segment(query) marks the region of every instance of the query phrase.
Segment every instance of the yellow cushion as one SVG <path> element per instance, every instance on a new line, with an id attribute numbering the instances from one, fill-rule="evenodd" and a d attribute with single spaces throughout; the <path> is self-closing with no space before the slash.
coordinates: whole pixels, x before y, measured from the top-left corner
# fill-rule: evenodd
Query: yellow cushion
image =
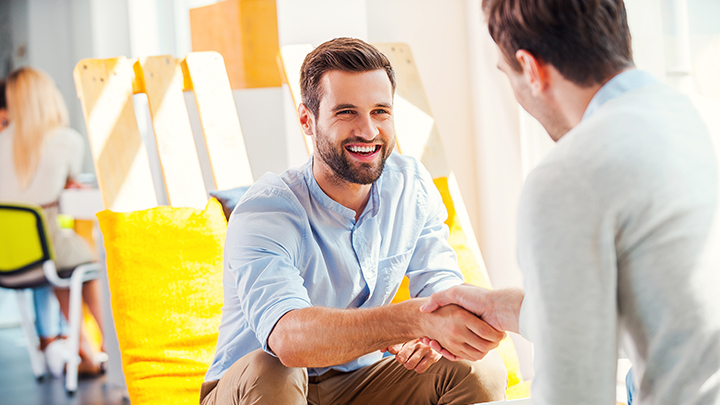
<path id="1" fill-rule="evenodd" d="M 449 191 L 448 181 L 446 177 L 441 177 L 433 180 L 440 193 L 448 213 L 448 218 L 446 222 L 449 228 L 449 236 L 448 241 L 455 251 L 457 256 L 458 262 L 466 283 L 486 288 L 491 288 L 491 284 L 487 275 L 468 246 L 465 234 L 459 222 L 453 201 Z M 529 383 L 523 381 L 518 356 L 511 338 L 507 336 L 500 344 L 497 350 L 503 359 L 508 373 L 508 388 L 506 392 L 508 399 L 526 398 L 530 396 Z M 392 303 L 403 301 L 410 298 L 407 276 L 403 281 L 399 290 Z"/>
<path id="2" fill-rule="evenodd" d="M 98 213 L 99 224 L 104 236 L 113 314 L 122 356 L 123 368 L 132 404 L 198 404 L 200 387 L 214 355 L 220 322 L 223 297 L 222 276 L 222 254 L 227 224 L 220 204 L 213 198 L 204 211 L 188 208 L 159 207 L 147 210 L 125 213 L 106 211 Z"/>

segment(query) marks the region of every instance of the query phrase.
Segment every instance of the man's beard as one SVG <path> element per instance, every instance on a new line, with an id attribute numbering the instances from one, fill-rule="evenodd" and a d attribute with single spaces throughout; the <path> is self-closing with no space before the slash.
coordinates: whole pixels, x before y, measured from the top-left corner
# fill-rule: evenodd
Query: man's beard
<path id="1" fill-rule="evenodd" d="M 359 138 L 355 138 L 347 139 L 341 143 L 339 151 L 330 142 L 327 135 L 315 125 L 316 144 L 317 148 L 316 153 L 320 158 L 324 162 L 330 167 L 338 178 L 352 183 L 365 185 L 374 183 L 381 175 L 383 171 L 385 162 L 394 148 L 394 140 L 389 145 L 386 141 L 381 140 L 380 160 L 377 164 L 368 162 L 364 162 L 353 165 L 346 154 L 345 146 L 349 144 L 367 144 L 368 142 Z"/>

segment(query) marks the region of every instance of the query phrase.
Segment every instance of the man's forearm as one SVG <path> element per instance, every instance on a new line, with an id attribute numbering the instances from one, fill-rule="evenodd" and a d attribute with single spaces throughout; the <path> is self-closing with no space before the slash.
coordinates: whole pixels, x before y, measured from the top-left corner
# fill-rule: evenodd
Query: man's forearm
<path id="1" fill-rule="evenodd" d="M 278 321 L 269 337 L 269 346 L 287 367 L 323 367 L 345 363 L 368 353 L 417 338 L 427 337 L 434 339 L 457 356 L 469 360 L 481 360 L 488 351 L 496 348 L 503 335 L 478 317 L 457 305 L 449 305 L 430 313 L 421 313 L 418 308 L 429 299 L 414 299 L 388 306 L 366 309 L 336 309 L 317 307 L 294 310 L 289 312 Z"/>
<path id="2" fill-rule="evenodd" d="M 345 363 L 368 353 L 423 336 L 422 320 L 418 316 L 418 309 L 427 299 L 413 299 L 402 303 L 388 306 L 364 309 L 337 309 L 321 307 L 314 307 L 290 311 L 279 320 L 269 337 L 269 347 L 287 367 L 325 367 Z"/>

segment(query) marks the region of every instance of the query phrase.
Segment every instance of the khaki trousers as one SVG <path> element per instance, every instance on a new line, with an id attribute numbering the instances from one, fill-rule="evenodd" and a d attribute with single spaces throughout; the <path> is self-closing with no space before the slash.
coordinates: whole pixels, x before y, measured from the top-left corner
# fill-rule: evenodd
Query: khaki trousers
<path id="1" fill-rule="evenodd" d="M 273 404 L 278 405 L 309 404 L 313 405 L 378 404 L 448 404 L 457 405 L 500 400 L 504 399 L 507 382 L 506 372 L 503 361 L 495 351 L 491 351 L 483 360 L 476 362 L 458 361 L 454 363 L 443 358 L 421 374 L 408 370 L 391 356 L 371 365 L 352 372 L 329 371 L 318 377 L 309 377 L 305 368 L 287 368 L 276 358 L 259 349 L 239 359 L 218 381 L 205 382 L 201 387 L 200 405 L 249 404 Z"/>

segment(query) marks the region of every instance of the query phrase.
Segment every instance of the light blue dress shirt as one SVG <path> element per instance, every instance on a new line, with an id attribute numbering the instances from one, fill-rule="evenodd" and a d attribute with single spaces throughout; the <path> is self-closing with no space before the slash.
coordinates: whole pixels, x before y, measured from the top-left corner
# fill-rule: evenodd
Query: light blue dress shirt
<path id="1" fill-rule="evenodd" d="M 412 297 L 425 296 L 461 283 L 463 279 L 453 250 L 448 243 L 447 213 L 439 193 L 426 169 L 414 159 L 394 153 L 387 160 L 382 176 L 372 185 L 368 204 L 356 223 L 354 212 L 334 201 L 321 190 L 312 173 L 312 159 L 299 169 L 291 169 L 279 176 L 267 173 L 247 191 L 231 216 L 228 227 L 224 255 L 224 306 L 215 358 L 205 377 L 206 381 L 218 380 L 241 357 L 260 348 L 271 354 L 267 338 L 278 320 L 289 311 L 314 306 L 337 308 L 364 308 L 388 305 L 397 291 L 404 276 L 409 276 Z M 381 352 L 373 352 L 347 363 L 328 368 L 308 369 L 309 375 L 320 375 L 331 368 L 343 371 L 352 371 L 376 362 L 382 357 Z"/>
<path id="2" fill-rule="evenodd" d="M 620 73 L 616 75 L 601 87 L 592 98 L 582 117 L 582 122 L 588 118 L 598 109 L 604 104 L 625 93 L 648 85 L 660 83 L 658 79 L 648 72 L 636 69 L 632 69 Z"/>

